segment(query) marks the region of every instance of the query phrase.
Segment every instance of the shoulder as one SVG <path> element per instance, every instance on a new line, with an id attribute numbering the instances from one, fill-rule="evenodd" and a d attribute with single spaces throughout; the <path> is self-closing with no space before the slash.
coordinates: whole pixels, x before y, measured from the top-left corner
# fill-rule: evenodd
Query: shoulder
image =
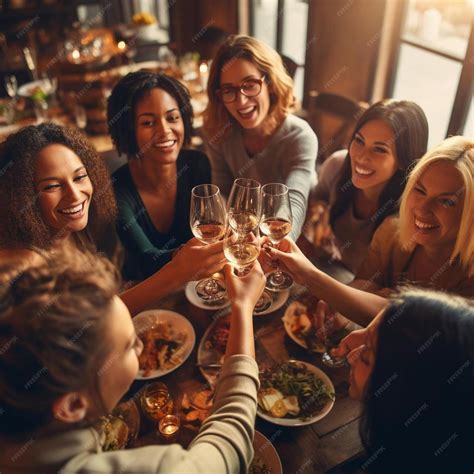
<path id="1" fill-rule="evenodd" d="M 45 259 L 38 253 L 32 250 L 28 249 L 0 249 L 0 261 L 2 266 L 9 267 L 15 267 L 19 269 L 23 269 L 29 267 L 38 266 L 45 263 Z"/>
<path id="2" fill-rule="evenodd" d="M 385 219 L 376 230 L 373 237 L 373 242 L 376 241 L 381 242 L 388 248 L 389 244 L 394 244 L 398 245 L 399 241 L 399 216 L 390 216 Z"/>
<path id="3" fill-rule="evenodd" d="M 304 120 L 291 114 L 289 114 L 285 119 L 280 127 L 275 134 L 275 144 L 279 146 L 283 143 L 286 143 L 297 150 L 302 148 L 313 151 L 316 154 L 318 143 L 317 137 L 316 135 L 308 123 Z"/>

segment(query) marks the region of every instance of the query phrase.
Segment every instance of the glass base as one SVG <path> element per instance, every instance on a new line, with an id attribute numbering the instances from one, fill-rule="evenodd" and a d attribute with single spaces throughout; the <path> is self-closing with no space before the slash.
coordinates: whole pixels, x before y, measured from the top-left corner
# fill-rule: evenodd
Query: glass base
<path id="1" fill-rule="evenodd" d="M 195 288 L 196 295 L 202 300 L 210 304 L 219 302 L 224 299 L 227 295 L 225 284 L 221 281 L 213 278 L 210 278 L 199 281 L 196 285 Z"/>
<path id="2" fill-rule="evenodd" d="M 322 354 L 322 362 L 327 366 L 332 368 L 336 368 L 340 367 L 347 366 L 347 361 L 345 357 L 334 357 L 328 352 L 326 352 Z"/>
<path id="3" fill-rule="evenodd" d="M 288 273 L 284 272 L 275 272 L 277 271 L 267 274 L 267 280 L 265 288 L 270 291 L 275 292 L 279 292 L 285 290 L 289 288 L 293 285 L 294 281 L 292 277 Z"/>
<path id="4" fill-rule="evenodd" d="M 259 313 L 267 310 L 271 305 L 273 301 L 273 299 L 271 295 L 268 291 L 264 291 L 254 307 L 254 313 Z"/>

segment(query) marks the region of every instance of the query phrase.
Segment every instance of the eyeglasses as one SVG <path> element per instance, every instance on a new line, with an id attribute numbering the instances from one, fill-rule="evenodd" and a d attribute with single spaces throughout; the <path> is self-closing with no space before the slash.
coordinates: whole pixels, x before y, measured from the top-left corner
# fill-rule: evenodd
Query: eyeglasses
<path id="1" fill-rule="evenodd" d="M 217 90 L 217 94 L 220 99 L 225 103 L 231 103 L 235 101 L 239 92 L 243 95 L 247 97 L 254 97 L 260 94 L 262 87 L 262 85 L 265 80 L 265 76 L 263 76 L 259 79 L 249 79 L 241 83 L 238 87 L 226 85 L 221 88 Z"/>

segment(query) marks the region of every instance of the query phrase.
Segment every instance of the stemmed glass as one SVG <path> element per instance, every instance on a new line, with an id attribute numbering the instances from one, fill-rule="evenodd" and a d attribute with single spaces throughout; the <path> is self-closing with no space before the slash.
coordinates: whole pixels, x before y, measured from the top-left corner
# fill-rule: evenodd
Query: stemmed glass
<path id="1" fill-rule="evenodd" d="M 192 189 L 190 209 L 190 225 L 193 235 L 200 241 L 205 244 L 211 244 L 220 240 L 225 235 L 226 214 L 218 186 L 211 184 L 203 184 L 196 186 Z M 222 282 L 214 278 L 208 278 L 198 282 L 195 288 L 196 294 L 204 301 L 211 303 L 218 301 L 224 298 L 226 294 L 226 288 Z"/>
<path id="2" fill-rule="evenodd" d="M 277 246 L 291 230 L 292 226 L 292 215 L 288 187 L 280 183 L 270 183 L 262 186 L 262 212 L 260 225 L 261 233 L 268 237 L 273 246 Z M 289 274 L 280 270 L 277 266 L 275 271 L 270 273 L 267 277 L 267 281 L 266 288 L 271 291 L 278 292 L 285 290 L 292 286 L 293 280 Z"/>
<path id="3" fill-rule="evenodd" d="M 17 78 L 13 75 L 7 75 L 5 78 L 5 88 L 8 95 L 12 100 L 16 97 L 18 89 Z"/>
<path id="4" fill-rule="evenodd" d="M 245 178 L 239 178 L 234 181 L 227 204 L 228 222 L 231 229 L 236 233 L 243 236 L 254 230 L 258 225 L 260 220 L 261 204 L 261 185 L 256 180 Z"/>
<path id="5" fill-rule="evenodd" d="M 246 234 L 240 234 L 234 231 L 229 225 L 224 242 L 224 254 L 229 261 L 235 266 L 235 274 L 240 277 L 245 276 L 249 271 L 254 261 L 258 258 L 260 251 L 260 237 L 258 224 Z"/>

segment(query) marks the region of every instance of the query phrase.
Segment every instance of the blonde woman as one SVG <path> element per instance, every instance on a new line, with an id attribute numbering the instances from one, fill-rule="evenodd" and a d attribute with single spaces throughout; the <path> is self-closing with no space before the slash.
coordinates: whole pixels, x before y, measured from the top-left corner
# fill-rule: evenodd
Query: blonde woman
<path id="1" fill-rule="evenodd" d="M 317 138 L 308 124 L 291 113 L 294 103 L 293 82 L 287 73 L 277 52 L 259 40 L 246 36 L 231 36 L 219 49 L 211 66 L 208 87 L 209 102 L 204 114 L 204 124 L 208 153 L 211 163 L 213 182 L 218 185 L 225 196 L 229 194 L 234 179 L 241 177 L 253 178 L 262 183 L 277 182 L 285 183 L 290 188 L 293 219 L 292 239 L 298 238 L 305 217 L 308 196 L 311 188 L 315 183 L 315 162 L 317 154 Z"/>
<path id="2" fill-rule="evenodd" d="M 445 140 L 422 157 L 412 171 L 401 199 L 400 218 L 387 218 L 376 232 L 371 243 L 368 255 L 350 286 L 344 285 L 315 268 L 292 241 L 284 240 L 278 249 L 267 249 L 271 255 L 278 258 L 295 279 L 309 288 L 312 293 L 324 299 L 335 309 L 360 324 L 366 325 L 388 302 L 381 294 L 385 295 L 400 284 L 410 283 L 422 287 L 442 290 L 470 298 L 474 297 L 474 241 L 472 237 L 474 222 L 474 141 L 460 136 L 455 136 Z"/>

